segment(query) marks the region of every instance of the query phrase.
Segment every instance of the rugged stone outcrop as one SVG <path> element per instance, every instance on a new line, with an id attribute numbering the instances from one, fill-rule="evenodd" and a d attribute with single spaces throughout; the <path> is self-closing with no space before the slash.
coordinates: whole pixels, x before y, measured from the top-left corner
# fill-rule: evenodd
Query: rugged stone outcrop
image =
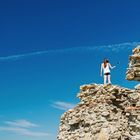
<path id="1" fill-rule="evenodd" d="M 130 59 L 129 66 L 126 73 L 126 78 L 127 80 L 131 80 L 140 81 L 140 45 L 136 47 L 132 52 L 133 52 L 131 56 L 128 58 Z"/>
<path id="2" fill-rule="evenodd" d="M 87 85 L 84 85 L 80 87 L 80 93 L 77 95 L 80 99 L 81 100 L 79 104 L 74 108 L 69 110 L 62 115 L 59 129 L 58 140 L 140 140 L 140 93 L 139 89 L 133 89 L 133 90 L 126 88 L 121 87 L 117 85 L 105 85 L 107 86 L 100 84 L 91 84 Z"/>
<path id="3" fill-rule="evenodd" d="M 80 93 L 76 96 L 79 97 L 81 101 L 75 108 L 69 110 L 62 115 L 59 129 L 59 133 L 57 139 L 60 140 L 140 140 L 140 83 L 133 89 L 124 88 L 117 85 L 112 85 L 92 84 L 87 85 L 80 86 Z M 133 50 L 133 54 L 130 57 L 130 61 L 129 66 L 126 73 L 126 80 L 133 80 L 140 81 L 140 45 Z"/>

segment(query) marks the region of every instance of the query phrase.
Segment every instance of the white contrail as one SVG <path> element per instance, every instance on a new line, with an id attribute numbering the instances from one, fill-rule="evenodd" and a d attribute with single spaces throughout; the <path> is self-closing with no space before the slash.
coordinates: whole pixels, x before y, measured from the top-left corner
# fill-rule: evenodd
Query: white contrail
<path id="1" fill-rule="evenodd" d="M 0 61 L 9 60 L 18 60 L 22 58 L 24 58 L 30 56 L 35 56 L 45 54 L 45 55 L 48 54 L 55 54 L 62 53 L 77 52 L 82 52 L 86 51 L 84 52 L 91 51 L 89 52 L 97 50 L 104 51 L 117 52 L 122 51 L 131 50 L 135 47 L 140 44 L 140 42 L 126 42 L 128 43 L 123 43 L 110 45 L 94 46 L 78 47 L 68 48 L 64 49 L 52 50 L 44 51 L 40 51 L 28 53 L 22 54 L 12 55 L 8 56 L 0 57 Z"/>

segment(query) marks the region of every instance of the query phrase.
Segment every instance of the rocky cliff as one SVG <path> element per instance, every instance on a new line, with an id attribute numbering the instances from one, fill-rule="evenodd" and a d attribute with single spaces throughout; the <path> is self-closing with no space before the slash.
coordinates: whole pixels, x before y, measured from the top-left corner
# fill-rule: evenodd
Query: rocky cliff
<path id="1" fill-rule="evenodd" d="M 81 101 L 75 108 L 69 110 L 62 115 L 59 129 L 58 140 L 140 140 L 140 84 L 135 87 L 135 89 L 130 89 L 118 86 L 119 85 L 112 85 L 92 84 L 87 85 L 80 86 L 80 93 L 76 96 L 79 97 Z M 132 55 L 129 57 L 130 61 L 129 66 L 126 73 L 126 80 L 133 80 L 140 81 L 140 45 L 132 51 Z"/>
<path id="2" fill-rule="evenodd" d="M 101 84 L 92 84 L 88 85 L 84 85 L 80 87 L 80 92 L 77 96 L 80 98 L 81 102 L 74 108 L 69 110 L 62 115 L 59 129 L 58 140 L 140 140 L 140 91 L 137 89 L 132 90 L 130 89 L 121 87 L 117 85 L 107 85 L 105 86 Z"/>
<path id="3" fill-rule="evenodd" d="M 130 60 L 128 70 L 127 68 L 126 77 L 127 80 L 131 80 L 140 81 L 140 46 L 138 46 L 132 51 L 132 55 L 130 55 L 129 60 Z"/>

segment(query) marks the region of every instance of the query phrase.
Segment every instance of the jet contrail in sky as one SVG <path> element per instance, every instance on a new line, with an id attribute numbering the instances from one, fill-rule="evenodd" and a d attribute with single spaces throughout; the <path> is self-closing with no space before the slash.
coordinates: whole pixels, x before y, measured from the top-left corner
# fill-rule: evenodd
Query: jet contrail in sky
<path id="1" fill-rule="evenodd" d="M 94 46 L 78 47 L 77 47 L 62 49 L 53 50 L 41 51 L 34 52 L 22 54 L 9 55 L 9 56 L 0 57 L 0 61 L 9 60 L 18 60 L 26 57 L 33 56 L 41 55 L 46 54 L 44 55 L 51 54 L 65 53 L 74 52 L 82 52 L 86 51 L 84 52 L 90 51 L 90 52 L 98 50 L 103 51 L 117 52 L 122 51 L 132 50 L 135 47 L 140 44 L 140 42 L 126 42 L 128 43 L 124 43 L 109 45 Z"/>

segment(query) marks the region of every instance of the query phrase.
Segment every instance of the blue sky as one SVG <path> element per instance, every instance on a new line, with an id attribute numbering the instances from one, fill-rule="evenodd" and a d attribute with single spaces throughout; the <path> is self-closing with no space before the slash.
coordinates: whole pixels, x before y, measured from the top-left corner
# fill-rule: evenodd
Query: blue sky
<path id="1" fill-rule="evenodd" d="M 132 53 L 132 49 L 140 43 L 140 17 L 139 0 L 106 0 L 96 0 L 92 1 L 86 0 L 79 0 L 73 1 L 59 0 L 42 0 L 14 1 L 4 0 L 0 5 L 0 60 L 0 139 L 5 140 L 56 140 L 57 133 L 61 115 L 67 110 L 75 106 L 80 101 L 75 97 L 79 91 L 79 86 L 84 84 L 95 83 L 102 83 L 103 79 L 99 76 L 100 70 L 100 64 L 105 57 L 109 58 L 112 65 L 116 65 L 116 69 L 112 70 L 112 83 L 121 85 L 126 87 L 133 88 L 138 82 L 125 81 L 125 74 L 128 63 L 128 56 Z"/>

